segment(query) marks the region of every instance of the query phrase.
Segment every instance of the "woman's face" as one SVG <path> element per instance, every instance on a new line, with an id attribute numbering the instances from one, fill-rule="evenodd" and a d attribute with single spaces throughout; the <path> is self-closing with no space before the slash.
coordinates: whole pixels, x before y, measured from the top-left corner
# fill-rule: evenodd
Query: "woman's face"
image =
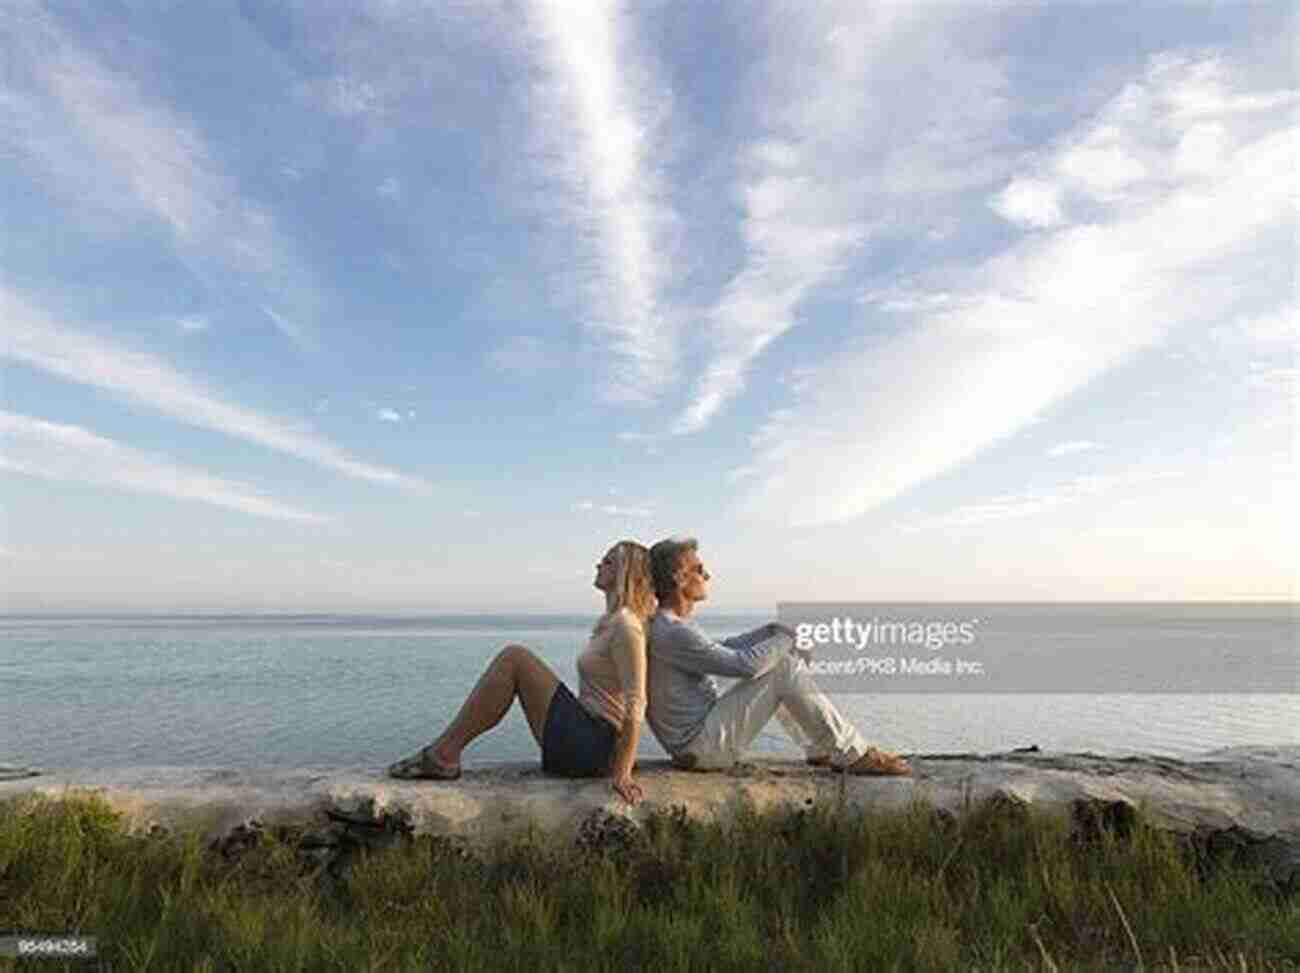
<path id="1" fill-rule="evenodd" d="M 613 587 L 616 577 L 617 555 L 617 546 L 607 551 L 603 558 L 596 566 L 596 575 L 593 583 L 596 588 L 603 591 L 609 591 Z"/>

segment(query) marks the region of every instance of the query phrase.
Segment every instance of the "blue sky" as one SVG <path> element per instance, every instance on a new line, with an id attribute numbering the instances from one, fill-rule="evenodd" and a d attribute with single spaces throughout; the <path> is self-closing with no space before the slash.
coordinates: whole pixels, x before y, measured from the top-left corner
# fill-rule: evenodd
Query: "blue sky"
<path id="1" fill-rule="evenodd" d="M 719 609 L 768 609 L 779 599 L 1293 599 L 1296 591 L 1296 16 L 1290 4 L 653 3 L 31 3 L 19 0 L 0 13 L 0 315 L 4 330 L 0 456 L 6 610 L 596 611 L 592 568 L 606 546 L 623 537 L 699 536 Z"/>

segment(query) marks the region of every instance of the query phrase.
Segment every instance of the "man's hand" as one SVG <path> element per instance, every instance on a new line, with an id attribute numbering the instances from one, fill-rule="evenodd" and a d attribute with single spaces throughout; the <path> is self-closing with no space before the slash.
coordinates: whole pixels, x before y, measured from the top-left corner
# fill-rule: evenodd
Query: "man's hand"
<path id="1" fill-rule="evenodd" d="M 778 621 L 773 621 L 770 625 L 773 629 L 786 635 L 796 643 L 789 648 L 791 656 L 805 663 L 811 662 L 812 657 L 812 648 L 801 648 L 797 646 L 798 636 L 795 630 L 790 626 Z"/>
<path id="2" fill-rule="evenodd" d="M 624 801 L 630 805 L 635 806 L 644 796 L 641 787 L 629 776 L 614 777 L 611 783 L 612 789 L 622 797 Z"/>

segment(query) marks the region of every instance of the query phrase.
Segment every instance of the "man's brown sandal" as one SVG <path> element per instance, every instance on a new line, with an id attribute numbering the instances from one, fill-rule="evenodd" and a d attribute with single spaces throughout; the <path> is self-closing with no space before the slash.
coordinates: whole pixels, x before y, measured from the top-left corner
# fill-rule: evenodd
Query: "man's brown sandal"
<path id="1" fill-rule="evenodd" d="M 854 763 L 844 768 L 847 773 L 862 776 L 912 776 L 912 769 L 906 760 L 900 756 L 882 751 L 874 747 L 868 747 L 864 754 Z"/>

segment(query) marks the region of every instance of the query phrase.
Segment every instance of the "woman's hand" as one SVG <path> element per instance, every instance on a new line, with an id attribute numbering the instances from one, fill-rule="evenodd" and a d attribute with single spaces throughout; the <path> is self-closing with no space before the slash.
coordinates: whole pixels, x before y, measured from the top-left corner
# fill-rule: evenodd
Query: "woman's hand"
<path id="1" fill-rule="evenodd" d="M 630 805 L 635 806 L 644 796 L 642 789 L 639 784 L 634 781 L 630 775 L 616 776 L 612 779 L 611 788 L 617 793 Z"/>

